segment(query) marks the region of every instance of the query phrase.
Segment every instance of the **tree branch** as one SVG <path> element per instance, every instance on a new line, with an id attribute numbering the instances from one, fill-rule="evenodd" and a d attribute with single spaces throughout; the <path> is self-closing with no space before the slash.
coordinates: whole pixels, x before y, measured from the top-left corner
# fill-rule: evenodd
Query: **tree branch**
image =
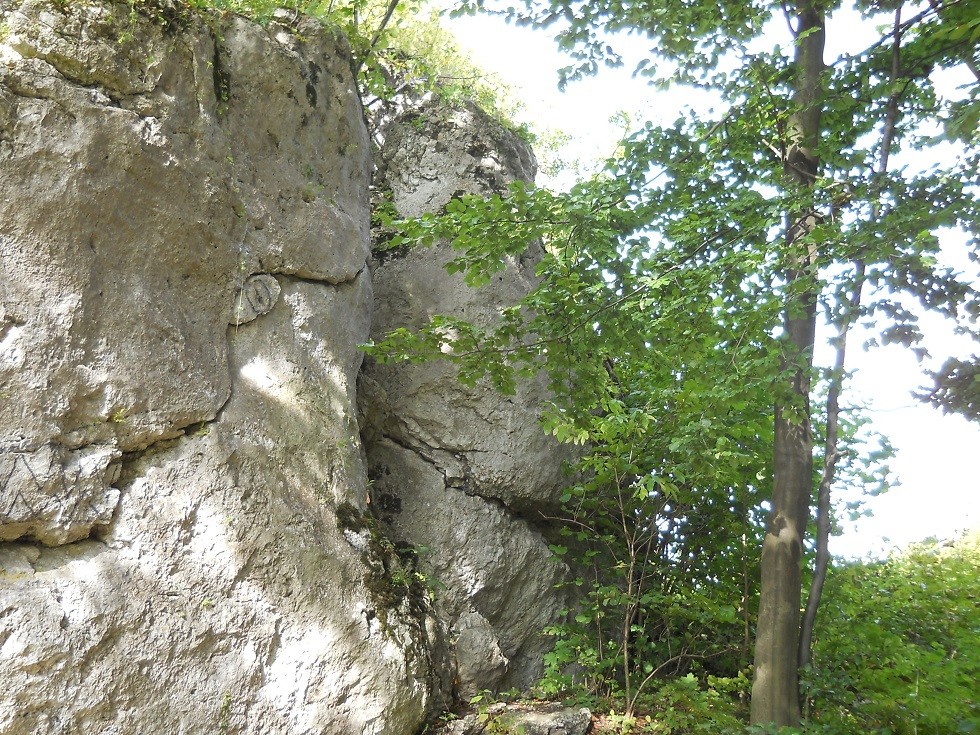
<path id="1" fill-rule="evenodd" d="M 367 51 L 354 67 L 354 76 L 356 77 L 364 66 L 367 61 L 374 52 L 377 44 L 391 19 L 400 1 L 401 0 L 390 0 L 385 13 L 378 27 L 375 31 L 368 45 Z"/>

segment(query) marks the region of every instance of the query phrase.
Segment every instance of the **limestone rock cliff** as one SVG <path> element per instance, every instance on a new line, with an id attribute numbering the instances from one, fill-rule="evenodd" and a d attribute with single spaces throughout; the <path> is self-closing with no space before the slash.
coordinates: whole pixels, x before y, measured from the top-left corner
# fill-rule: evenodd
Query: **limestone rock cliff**
<path id="1" fill-rule="evenodd" d="M 373 493 L 395 536 L 428 548 L 430 572 L 446 587 L 436 600 L 441 617 L 450 627 L 462 693 L 531 685 L 542 674 L 542 656 L 551 644 L 540 634 L 569 604 L 555 588 L 568 571 L 552 557 L 541 531 L 544 513 L 557 507 L 557 497 L 565 482 L 560 448 L 538 425 L 539 408 L 548 395 L 544 380 L 520 382 L 515 396 L 497 394 L 488 384 L 469 388 L 457 381 L 454 367 L 445 363 L 380 365 L 369 359 L 362 370 L 359 399 L 366 418 L 364 432 Z M 403 217 L 438 211 L 462 192 L 486 196 L 505 192 L 510 181 L 533 181 L 536 164 L 529 145 L 474 106 L 449 107 L 431 101 L 407 110 L 386 128 L 377 182 Z M 376 310 L 371 335 L 378 339 L 394 327 L 419 326 L 435 313 L 460 317 L 484 327 L 495 322 L 501 308 L 512 305 L 533 287 L 540 249 L 533 243 L 481 289 L 468 288 L 461 274 L 449 275 L 444 267 L 455 254 L 448 242 L 380 258 L 373 265 Z"/>
<path id="2" fill-rule="evenodd" d="M 0 319 L 0 540 L 0 731 L 11 734 L 77 732 L 412 733 L 439 691 L 425 619 L 403 602 L 381 616 L 365 575 L 374 560 L 369 529 L 338 527 L 336 508 L 364 509 L 366 477 L 354 407 L 355 378 L 362 358 L 355 346 L 368 336 L 372 297 L 367 269 L 369 150 L 344 41 L 316 28 L 259 27 L 233 16 L 187 20 L 183 27 L 161 28 L 120 5 L 29 1 L 2 5 L 6 35 L 0 60 L 0 253 L 3 292 Z"/>
<path id="3" fill-rule="evenodd" d="M 234 15 L 189 15 L 160 0 L 151 20 L 126 3 L 0 0 L 0 672 L 0 732 L 11 735 L 43 733 L 346 733 L 414 735 L 453 689 L 528 681 L 539 665 L 540 629 L 561 607 L 549 588 L 561 571 L 549 562 L 533 509 L 556 491 L 558 462 L 532 420 L 538 387 L 510 399 L 459 390 L 441 366 L 426 372 L 366 370 L 358 409 L 359 344 L 397 320 L 425 318 L 427 308 L 451 306 L 440 296 L 411 306 L 402 297 L 433 275 L 380 269 L 374 294 L 370 267 L 369 142 L 344 39 L 291 14 L 262 28 Z M 401 541 L 431 548 L 434 577 L 447 585 L 434 604 L 396 552 Z M 526 149 L 514 169 L 491 144 L 478 156 L 446 159 L 500 179 L 529 173 Z M 517 262 L 494 291 L 465 297 L 476 312 L 520 295 L 530 275 Z M 417 166 L 419 181 L 433 181 L 428 147 Z M 439 390 L 440 415 L 418 411 Z M 429 208 L 443 193 L 424 194 Z"/>

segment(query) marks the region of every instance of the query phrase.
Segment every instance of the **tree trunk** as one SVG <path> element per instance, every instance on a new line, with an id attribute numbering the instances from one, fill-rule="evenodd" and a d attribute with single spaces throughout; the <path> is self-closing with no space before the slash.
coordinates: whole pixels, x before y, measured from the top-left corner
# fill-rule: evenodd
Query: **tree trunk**
<path id="1" fill-rule="evenodd" d="M 762 550 L 760 603 L 755 652 L 755 670 L 751 707 L 751 723 L 797 726 L 800 720 L 798 661 L 802 583 L 802 555 L 813 485 L 813 440 L 810 422 L 809 401 L 818 284 L 814 250 L 807 237 L 818 221 L 813 207 L 802 206 L 787 215 L 786 239 L 787 255 L 787 294 L 784 315 L 784 364 L 790 374 L 789 394 L 778 395 L 775 416 L 773 501 L 770 520 Z M 823 91 L 820 77 L 823 70 L 824 20 L 821 9 L 809 2 L 800 2 L 793 13 L 796 22 L 795 85 L 784 164 L 789 186 L 800 191 L 802 201 L 816 179 L 819 164 L 815 150 L 819 138 Z"/>
<path id="2" fill-rule="evenodd" d="M 816 547 L 813 576 L 802 621 L 799 640 L 798 661 L 800 669 L 808 666 L 811 661 L 813 631 L 830 561 L 829 540 L 831 529 L 831 489 L 835 478 L 838 458 L 838 440 L 840 411 L 839 400 L 843 382 L 846 353 L 846 340 L 852 317 L 849 313 L 839 332 L 835 365 L 831 375 L 827 401 L 827 419 L 824 458 L 824 468 L 818 491 Z M 864 277 L 864 264 L 858 264 L 857 283 L 851 304 L 856 312 Z"/>
<path id="3" fill-rule="evenodd" d="M 827 398 L 827 422 L 823 474 L 819 485 L 818 498 L 816 553 L 813 578 L 801 627 L 799 650 L 799 665 L 802 669 L 810 664 L 812 657 L 812 635 L 830 560 L 829 541 L 831 526 L 831 489 L 835 476 L 838 458 L 839 402 L 844 376 L 847 340 L 850 328 L 859 317 L 862 291 L 866 277 L 866 264 L 860 257 L 855 263 L 854 288 L 837 337 L 837 353 Z M 889 97 L 883 126 L 879 160 L 876 172 L 871 219 L 877 220 L 880 208 L 877 199 L 880 193 L 882 179 L 888 170 L 891 149 L 899 114 L 899 106 L 905 87 L 898 85 L 901 69 L 902 10 L 900 5 L 894 12 L 892 36 L 892 59 L 890 77 L 892 91 Z"/>

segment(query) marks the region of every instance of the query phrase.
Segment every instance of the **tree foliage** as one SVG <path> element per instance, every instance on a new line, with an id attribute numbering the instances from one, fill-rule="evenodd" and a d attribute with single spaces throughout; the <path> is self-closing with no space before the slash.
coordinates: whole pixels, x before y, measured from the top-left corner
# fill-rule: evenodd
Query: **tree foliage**
<path id="1" fill-rule="evenodd" d="M 561 639 L 580 641 L 589 625 L 593 643 L 562 650 L 585 651 L 601 676 L 615 675 L 628 694 L 668 661 L 714 655 L 689 643 L 701 633 L 667 613 L 676 599 L 662 593 L 682 578 L 690 605 L 712 609 L 698 594 L 710 583 L 733 610 L 750 610 L 756 593 L 742 544 L 763 545 L 764 580 L 779 589 L 757 628 L 757 671 L 767 671 L 756 700 L 776 703 L 754 715 L 759 722 L 795 723 L 800 562 L 812 496 L 819 491 L 818 557 L 825 566 L 831 487 L 839 482 L 839 458 L 847 454 L 841 400 L 848 332 L 857 323 L 875 326 L 878 344 L 900 344 L 925 355 L 917 314 L 920 307 L 943 313 L 970 333 L 980 305 L 971 284 L 940 264 L 940 229 L 961 227 L 977 245 L 978 145 L 966 126 L 977 85 L 955 99 L 940 98 L 932 81 L 935 71 L 976 60 L 977 47 L 970 1 L 855 6 L 883 29 L 880 38 L 825 65 L 822 49 L 827 17 L 837 7 L 820 3 L 527 2 L 499 9 L 519 21 L 548 27 L 576 61 L 566 78 L 623 62 L 614 49 L 616 32 L 639 33 L 652 42 L 639 70 L 662 84 L 693 83 L 718 93 L 717 112 L 684 111 L 672 125 L 647 124 L 629 138 L 604 172 L 560 195 L 516 186 L 509 197 L 459 198 L 441 214 L 403 225 L 397 243 L 450 239 L 460 252 L 451 265 L 477 286 L 532 239 L 545 242 L 539 286 L 523 303 L 504 311 L 495 330 L 441 317 L 419 333 L 396 332 L 384 348 L 389 356 L 447 356 L 471 383 L 486 374 L 502 389 L 512 389 L 515 370 L 547 369 L 557 398 L 546 425 L 558 438 L 588 446 L 581 470 L 587 479 L 569 491 L 569 530 L 588 560 L 602 563 L 589 580 L 591 612 L 579 614 L 582 630 Z M 833 364 L 813 367 L 816 322 L 828 325 L 839 359 Z M 824 407 L 810 400 L 821 375 L 829 387 Z M 812 466 L 815 435 L 826 439 L 821 466 Z M 816 610 L 822 573 L 818 566 L 808 620 Z M 773 518 L 765 536 L 758 517 L 771 504 Z"/>
<path id="2" fill-rule="evenodd" d="M 950 543 L 917 545 L 882 562 L 849 563 L 831 572 L 825 599 L 825 613 L 817 630 L 813 667 L 805 674 L 805 690 L 812 721 L 831 727 L 832 732 L 907 735 L 942 735 L 977 732 L 980 727 L 980 707 L 975 696 L 976 683 L 980 678 L 980 630 L 976 613 L 980 584 L 980 535 L 975 533 Z"/>
<path id="3" fill-rule="evenodd" d="M 953 357 L 946 360 L 938 371 L 930 373 L 935 385 L 932 391 L 919 397 L 948 413 L 957 413 L 972 421 L 980 421 L 980 359 L 975 356 L 968 360 L 964 360 Z"/>

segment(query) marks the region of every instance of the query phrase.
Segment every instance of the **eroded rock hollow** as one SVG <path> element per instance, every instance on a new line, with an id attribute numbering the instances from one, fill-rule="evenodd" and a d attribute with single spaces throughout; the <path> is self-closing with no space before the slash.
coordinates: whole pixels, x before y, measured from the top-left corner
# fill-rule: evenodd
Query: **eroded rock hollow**
<path id="1" fill-rule="evenodd" d="M 517 262 L 488 290 L 467 293 L 440 272 L 440 248 L 370 266 L 369 142 L 344 39 L 294 16 L 262 27 L 232 15 L 143 16 L 124 4 L 0 0 L 0 672 L 0 733 L 350 733 L 411 735 L 456 692 L 529 683 L 540 669 L 541 630 L 564 605 L 551 588 L 563 572 L 548 558 L 537 520 L 560 484 L 560 457 L 535 424 L 542 387 L 527 384 L 515 398 L 459 387 L 445 366 L 365 368 L 357 397 L 362 342 L 386 329 L 454 309 L 484 319 L 529 287 L 529 264 Z M 424 112 L 428 124 L 389 127 L 381 168 L 405 215 L 439 207 L 458 190 L 487 192 L 508 180 L 533 175 L 533 157 L 475 110 Z M 429 549 L 428 568 L 441 587 L 434 594 L 409 581 L 396 551 L 399 543 Z"/>

